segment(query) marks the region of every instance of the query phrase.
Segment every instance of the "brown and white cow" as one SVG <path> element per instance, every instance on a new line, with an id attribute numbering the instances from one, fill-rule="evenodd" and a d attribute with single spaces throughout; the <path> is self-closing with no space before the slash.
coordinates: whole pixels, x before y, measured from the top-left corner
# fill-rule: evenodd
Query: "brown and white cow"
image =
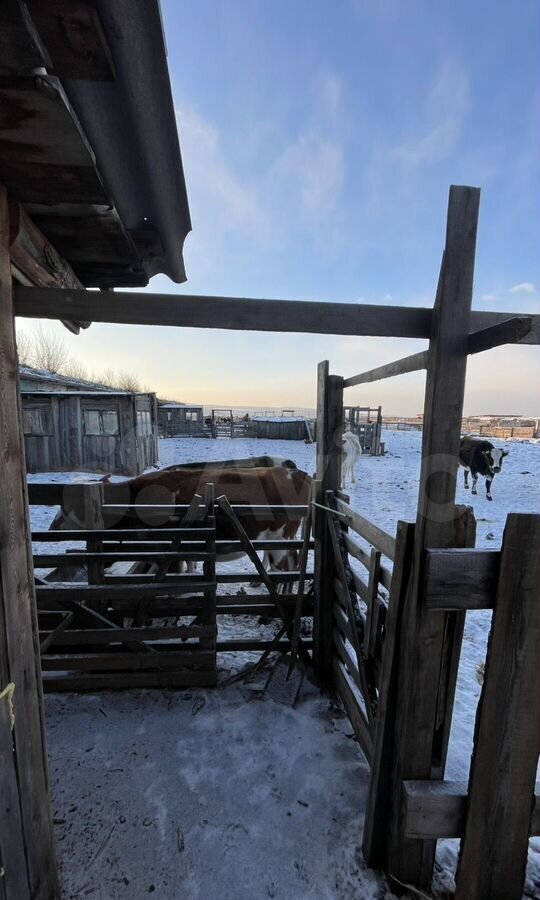
<path id="1" fill-rule="evenodd" d="M 114 504 L 115 509 L 104 509 L 104 524 L 106 528 L 124 529 L 177 527 L 183 516 L 183 510 L 176 516 L 164 511 L 161 522 L 154 514 L 146 517 L 141 509 L 136 517 L 127 509 L 135 504 L 145 506 L 189 504 L 195 494 L 204 494 L 206 484 L 214 484 L 216 498 L 224 494 L 231 504 L 254 506 L 307 505 L 310 499 L 311 477 L 300 470 L 286 467 L 282 465 L 250 468 L 213 468 L 211 463 L 198 468 L 181 468 L 165 469 L 145 474 L 122 482 L 106 485 L 106 504 Z M 240 518 L 250 540 L 265 539 L 294 539 L 302 517 L 290 518 L 286 515 L 268 516 L 262 510 Z M 269 568 L 284 571 L 295 570 L 298 555 L 293 551 L 268 551 L 267 558 Z M 62 506 L 50 528 L 62 530 L 80 526 L 84 521 L 68 503 Z M 236 540 L 237 535 L 225 515 L 216 508 L 216 540 Z M 244 555 L 240 552 L 232 555 L 218 555 L 218 560 L 234 559 Z"/>

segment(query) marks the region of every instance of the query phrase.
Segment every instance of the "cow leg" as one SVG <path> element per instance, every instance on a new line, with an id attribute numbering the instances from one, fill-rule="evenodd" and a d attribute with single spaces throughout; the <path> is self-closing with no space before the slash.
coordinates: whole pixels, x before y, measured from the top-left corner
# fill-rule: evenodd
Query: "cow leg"
<path id="1" fill-rule="evenodd" d="M 472 475 L 472 493 L 473 495 L 477 495 L 477 488 L 478 474 L 473 472 Z"/>
<path id="2" fill-rule="evenodd" d="M 492 478 L 491 480 L 487 478 L 486 479 L 486 494 L 487 500 L 492 501 L 491 490 Z"/>
<path id="3" fill-rule="evenodd" d="M 469 471 L 468 469 L 464 469 L 464 485 L 465 489 L 469 489 L 469 483 L 468 479 Z"/>

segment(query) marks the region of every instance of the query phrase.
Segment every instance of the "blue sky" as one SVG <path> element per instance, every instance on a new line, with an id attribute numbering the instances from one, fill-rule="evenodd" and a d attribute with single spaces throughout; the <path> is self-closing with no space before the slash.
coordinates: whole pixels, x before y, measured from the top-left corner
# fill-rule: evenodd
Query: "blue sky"
<path id="1" fill-rule="evenodd" d="M 476 308 L 540 312 L 540 259 L 538 247 L 540 9 L 536 0 L 507 5 L 499 2 L 436 3 L 420 0 L 223 0 L 162 0 L 170 67 L 193 226 L 184 248 L 189 282 L 179 288 L 162 276 L 152 280 L 152 290 L 191 293 L 432 305 L 443 243 L 448 187 L 452 182 L 482 187 L 474 302 Z M 72 348 L 92 368 L 108 367 L 108 351 L 120 352 L 120 367 L 139 370 L 147 383 L 170 396 L 197 401 L 295 406 L 314 404 L 316 361 L 328 356 L 333 371 L 348 375 L 423 347 L 411 341 L 125 328 L 130 340 L 119 340 L 120 329 L 94 325 Z M 466 409 L 539 413 L 540 350 L 510 348 L 470 361 Z M 422 409 L 423 375 L 412 375 L 351 393 L 351 402 L 382 402 L 388 412 L 416 413 Z"/>

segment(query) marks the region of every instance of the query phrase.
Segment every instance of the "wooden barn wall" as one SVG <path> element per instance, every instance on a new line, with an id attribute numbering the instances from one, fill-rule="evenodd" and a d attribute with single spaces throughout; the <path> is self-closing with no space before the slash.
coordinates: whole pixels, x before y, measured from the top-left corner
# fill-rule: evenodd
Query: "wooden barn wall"
<path id="1" fill-rule="evenodd" d="M 85 471 L 131 475 L 137 474 L 158 461 L 158 447 L 156 405 L 154 395 L 108 396 L 55 396 L 43 391 L 43 398 L 32 395 L 23 395 L 23 408 L 50 408 L 52 425 L 51 434 L 43 435 L 28 434 L 24 437 L 28 471 L 33 473 L 52 471 Z M 119 433 L 115 435 L 98 435 L 86 434 L 84 428 L 84 410 L 115 410 L 118 416 Z M 137 409 L 150 411 L 152 433 L 146 434 L 137 434 Z"/>
<path id="2" fill-rule="evenodd" d="M 137 433 L 136 438 L 136 460 L 138 472 L 142 472 L 149 467 L 153 465 L 158 461 L 159 453 L 158 443 L 157 404 L 156 397 L 152 394 L 146 395 L 137 395 L 135 398 L 135 420 L 137 411 L 149 411 L 151 422 L 151 433 L 147 434 L 141 433 Z M 135 422 L 135 428 L 137 428 L 136 420 Z"/>

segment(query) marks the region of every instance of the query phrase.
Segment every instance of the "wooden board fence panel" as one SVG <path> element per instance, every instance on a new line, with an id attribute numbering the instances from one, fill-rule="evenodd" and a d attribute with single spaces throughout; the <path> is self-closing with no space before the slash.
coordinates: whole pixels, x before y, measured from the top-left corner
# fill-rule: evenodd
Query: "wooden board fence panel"
<path id="1" fill-rule="evenodd" d="M 536 773 L 540 748 L 540 692 L 538 688 L 538 661 L 540 657 L 540 515 L 510 514 L 507 520 L 502 546 L 499 581 L 486 662 L 484 682 L 477 718 L 473 756 L 470 777 L 468 812 L 458 867 L 456 900 L 521 900 L 525 874 L 531 811 L 533 807 Z"/>

